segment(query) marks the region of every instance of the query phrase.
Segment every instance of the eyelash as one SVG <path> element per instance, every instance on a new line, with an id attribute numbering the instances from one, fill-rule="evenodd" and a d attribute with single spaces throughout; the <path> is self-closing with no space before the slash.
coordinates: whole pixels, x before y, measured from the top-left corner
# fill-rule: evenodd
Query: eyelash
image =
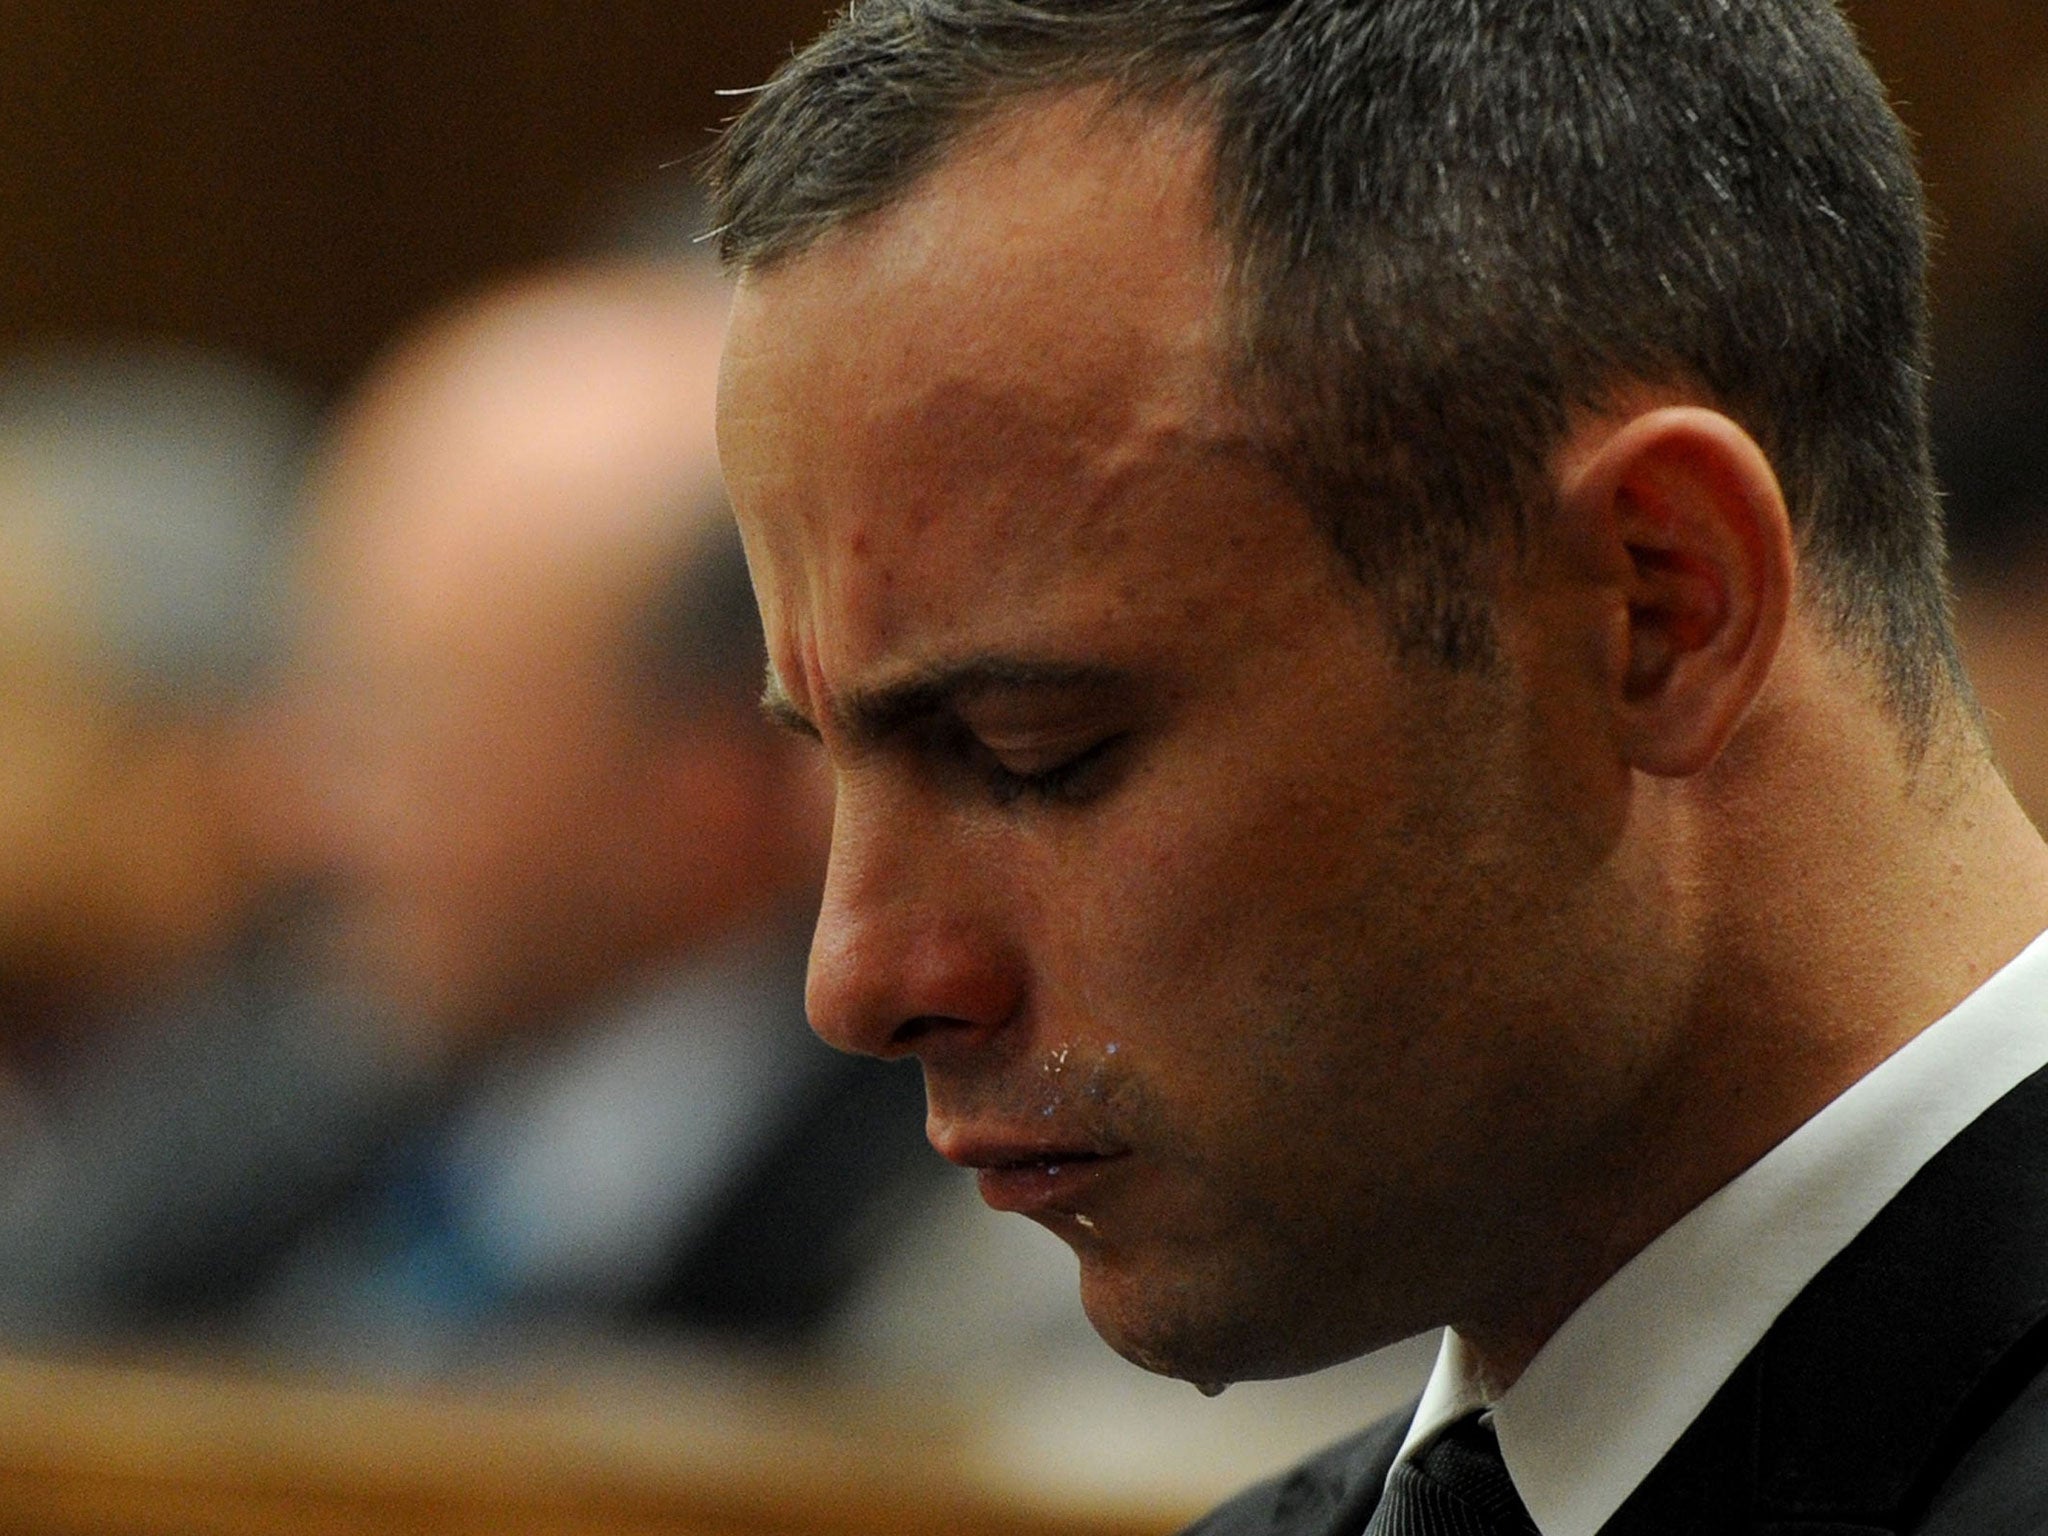
<path id="1" fill-rule="evenodd" d="M 1045 804 L 1074 804 L 1087 798 L 1086 778 L 1124 738 L 1120 734 L 1108 737 L 1052 768 L 1029 774 L 1015 773 L 990 760 L 982 770 L 992 796 L 998 804 L 1006 807 L 1026 798 Z"/>

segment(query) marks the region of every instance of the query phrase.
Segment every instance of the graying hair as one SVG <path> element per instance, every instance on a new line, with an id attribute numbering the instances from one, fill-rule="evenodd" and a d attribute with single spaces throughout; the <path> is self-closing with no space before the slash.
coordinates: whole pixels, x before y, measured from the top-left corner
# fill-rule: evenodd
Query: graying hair
<path id="1" fill-rule="evenodd" d="M 0 522 L 54 553 L 84 590 L 74 594 L 88 629 L 113 670 L 140 691 L 181 705 L 230 698 L 257 684 L 282 650 L 287 531 L 313 423 L 309 407 L 279 383 L 244 366 L 198 350 L 158 346 L 46 352 L 0 365 Z"/>

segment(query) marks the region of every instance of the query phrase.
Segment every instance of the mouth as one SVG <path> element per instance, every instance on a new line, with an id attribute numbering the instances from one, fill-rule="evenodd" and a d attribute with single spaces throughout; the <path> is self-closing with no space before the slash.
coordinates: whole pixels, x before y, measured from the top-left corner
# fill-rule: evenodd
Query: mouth
<path id="1" fill-rule="evenodd" d="M 1007 1142 L 955 1133 L 934 1134 L 934 1145 L 950 1162 L 975 1170 L 981 1197 L 992 1209 L 1026 1215 L 1075 1217 L 1084 1198 L 1112 1168 L 1130 1155 L 1125 1149 L 1095 1145 Z"/>

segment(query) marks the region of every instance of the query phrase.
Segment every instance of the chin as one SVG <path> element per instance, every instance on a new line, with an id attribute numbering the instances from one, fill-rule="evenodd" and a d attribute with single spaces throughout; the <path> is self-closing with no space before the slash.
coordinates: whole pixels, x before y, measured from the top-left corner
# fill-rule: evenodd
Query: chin
<path id="1" fill-rule="evenodd" d="M 1267 1296 L 1254 1287 L 1219 1284 L 1217 1275 L 1138 1276 L 1120 1271 L 1100 1258 L 1083 1258 L 1080 1299 L 1092 1327 L 1115 1352 L 1142 1369 L 1212 1389 L 1235 1382 L 1291 1377 L 1319 1370 L 1364 1353 L 1380 1341 L 1361 1341 L 1316 1328 L 1298 1298 Z"/>

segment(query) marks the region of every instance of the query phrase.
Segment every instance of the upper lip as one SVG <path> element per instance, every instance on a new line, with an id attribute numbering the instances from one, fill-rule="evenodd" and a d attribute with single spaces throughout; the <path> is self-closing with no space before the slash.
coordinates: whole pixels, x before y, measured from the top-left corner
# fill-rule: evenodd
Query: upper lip
<path id="1" fill-rule="evenodd" d="M 999 1169 L 1061 1163 L 1115 1156 L 1126 1150 L 1100 1139 L 1083 1136 L 1060 1139 L 979 1129 L 934 1126 L 930 1132 L 931 1143 L 941 1156 L 959 1166 L 977 1169 Z"/>

